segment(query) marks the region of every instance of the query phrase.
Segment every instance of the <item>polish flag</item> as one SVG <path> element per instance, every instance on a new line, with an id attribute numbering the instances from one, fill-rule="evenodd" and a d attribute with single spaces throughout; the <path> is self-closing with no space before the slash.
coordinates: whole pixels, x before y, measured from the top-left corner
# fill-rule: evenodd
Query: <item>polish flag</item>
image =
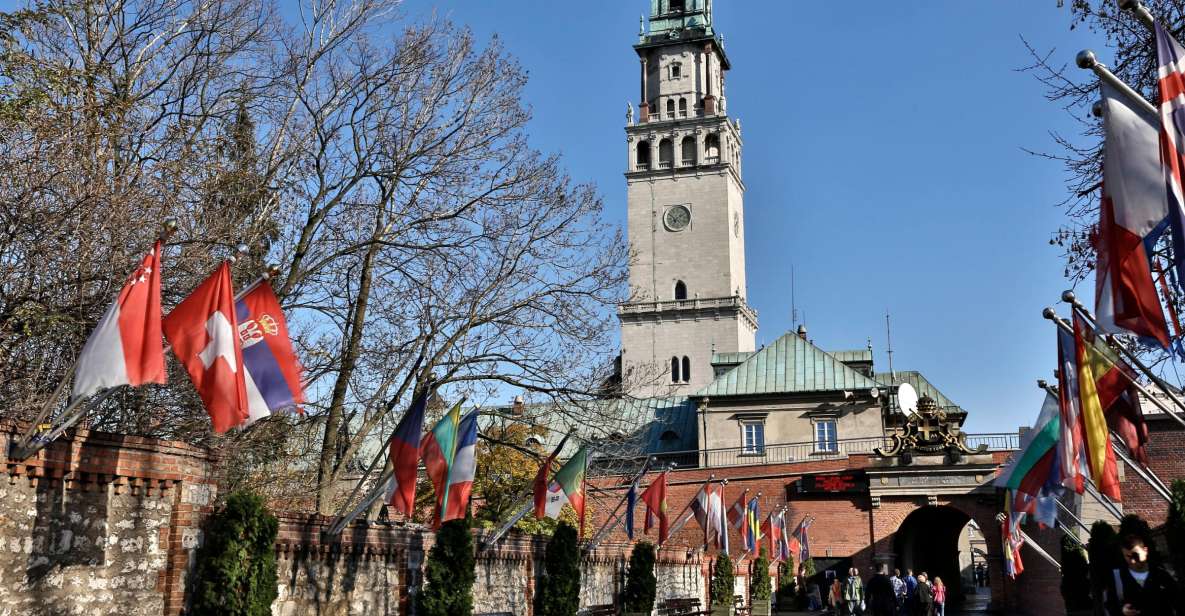
<path id="1" fill-rule="evenodd" d="M 1103 83 L 1101 87 L 1105 134 L 1103 194 L 1098 225 L 1096 283 L 1096 312 L 1100 329 L 1107 333 L 1132 333 L 1157 342 L 1166 349 L 1169 344 L 1169 333 L 1153 279 L 1150 261 L 1154 245 L 1167 227 L 1170 209 L 1159 153 L 1159 135 L 1155 120 L 1133 106 L 1123 94 Z"/>
<path id="2" fill-rule="evenodd" d="M 225 262 L 200 285 L 163 320 L 164 332 L 180 362 L 185 366 L 212 420 L 215 433 L 222 433 L 248 420 L 248 406 L 233 289 L 229 263 Z"/>
<path id="3" fill-rule="evenodd" d="M 158 241 L 127 280 L 116 300 L 108 309 L 88 339 L 79 357 L 72 389 L 72 397 L 76 399 L 90 395 L 100 390 L 122 385 L 137 386 L 146 383 L 166 383 L 166 377 L 163 346 L 161 340 L 160 260 L 161 242 Z"/>

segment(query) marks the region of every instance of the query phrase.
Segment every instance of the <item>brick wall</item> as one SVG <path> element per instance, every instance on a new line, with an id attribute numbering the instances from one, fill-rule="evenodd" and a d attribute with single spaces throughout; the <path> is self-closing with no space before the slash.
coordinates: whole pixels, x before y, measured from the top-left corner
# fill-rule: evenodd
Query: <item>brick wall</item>
<path id="1" fill-rule="evenodd" d="M 25 461 L 8 460 L 0 485 L 0 614 L 45 615 L 68 613 L 127 615 L 180 613 L 185 601 L 185 577 L 200 539 L 199 521 L 208 513 L 216 492 L 209 478 L 210 461 L 205 451 L 179 443 L 77 430 Z M 0 447 L 7 451 L 18 426 L 3 423 L 0 427 Z"/>
<path id="2" fill-rule="evenodd" d="M 1154 415 L 1146 415 L 1150 438 L 1147 448 L 1150 467 L 1163 482 L 1170 485 L 1174 479 L 1185 479 L 1185 430 L 1175 421 L 1166 417 Z M 1167 513 L 1167 503 L 1133 472 L 1124 467 L 1121 485 L 1124 512 L 1139 514 L 1154 527 L 1161 525 L 1164 521 Z"/>

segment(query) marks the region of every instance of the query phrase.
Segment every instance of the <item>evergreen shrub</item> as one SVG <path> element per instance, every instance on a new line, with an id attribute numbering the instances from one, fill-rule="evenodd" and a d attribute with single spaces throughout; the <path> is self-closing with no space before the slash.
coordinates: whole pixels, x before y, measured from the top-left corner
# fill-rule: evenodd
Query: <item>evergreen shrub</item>
<path id="1" fill-rule="evenodd" d="M 735 587 L 733 565 L 727 554 L 722 553 L 717 556 L 710 586 L 710 605 L 715 606 L 733 606 Z"/>
<path id="2" fill-rule="evenodd" d="M 560 522 L 547 545 L 544 560 L 544 572 L 540 579 L 535 597 L 536 604 L 534 613 L 538 616 L 575 616 L 579 607 L 580 583 L 580 555 L 576 528 L 565 522 Z"/>
<path id="3" fill-rule="evenodd" d="M 436 535 L 436 541 L 429 553 L 424 572 L 424 585 L 416 596 L 416 613 L 422 616 L 452 616 L 473 613 L 473 602 L 472 589 L 476 580 L 474 547 L 468 518 L 451 520 L 442 524 Z"/>
<path id="4" fill-rule="evenodd" d="M 628 613 L 651 614 L 656 596 L 656 587 L 655 564 L 656 554 L 654 545 L 648 542 L 642 541 L 635 545 L 630 558 L 624 591 L 623 612 Z"/>
<path id="5" fill-rule="evenodd" d="M 190 614 L 194 616 L 270 616 L 272 603 L 278 595 L 275 543 L 278 531 L 278 519 L 268 512 L 261 496 L 245 491 L 237 491 L 229 494 L 223 506 L 208 519 L 203 545 L 197 550 L 195 578 Z"/>
<path id="6" fill-rule="evenodd" d="M 752 599 L 765 600 L 770 598 L 772 589 L 771 579 L 769 573 L 769 562 L 764 549 L 761 549 L 759 556 L 753 563 L 753 570 L 750 580 L 750 595 Z"/>

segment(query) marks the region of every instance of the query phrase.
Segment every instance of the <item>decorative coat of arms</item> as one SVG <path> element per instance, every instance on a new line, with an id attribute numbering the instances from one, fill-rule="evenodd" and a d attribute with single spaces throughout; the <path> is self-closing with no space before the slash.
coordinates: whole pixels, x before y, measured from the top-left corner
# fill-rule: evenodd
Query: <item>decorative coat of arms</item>
<path id="1" fill-rule="evenodd" d="M 964 454 L 983 453 L 988 445 L 982 444 L 975 449 L 968 448 L 966 444 L 966 434 L 961 429 L 959 423 L 948 417 L 947 413 L 939 408 L 936 401 L 928 396 L 922 396 L 917 403 L 917 410 L 906 417 L 902 425 L 887 428 L 888 447 L 874 449 L 875 453 L 881 456 L 896 456 L 918 454 L 936 454 L 941 453 Z"/>

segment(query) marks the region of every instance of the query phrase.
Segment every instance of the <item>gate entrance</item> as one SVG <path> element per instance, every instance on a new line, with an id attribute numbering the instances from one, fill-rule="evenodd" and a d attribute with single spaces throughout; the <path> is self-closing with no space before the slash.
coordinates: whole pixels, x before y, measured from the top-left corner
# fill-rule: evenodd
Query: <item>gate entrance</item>
<path id="1" fill-rule="evenodd" d="M 932 583 L 936 576 L 941 578 L 947 589 L 947 604 L 961 603 L 967 592 L 975 592 L 974 562 L 983 558 L 973 559 L 973 549 L 981 548 L 977 545 L 973 546 L 978 529 L 969 515 L 954 507 L 929 505 L 916 510 L 907 516 L 895 533 L 893 543 L 896 556 L 896 566 L 904 573 L 910 569 L 916 575 L 925 572 Z"/>

